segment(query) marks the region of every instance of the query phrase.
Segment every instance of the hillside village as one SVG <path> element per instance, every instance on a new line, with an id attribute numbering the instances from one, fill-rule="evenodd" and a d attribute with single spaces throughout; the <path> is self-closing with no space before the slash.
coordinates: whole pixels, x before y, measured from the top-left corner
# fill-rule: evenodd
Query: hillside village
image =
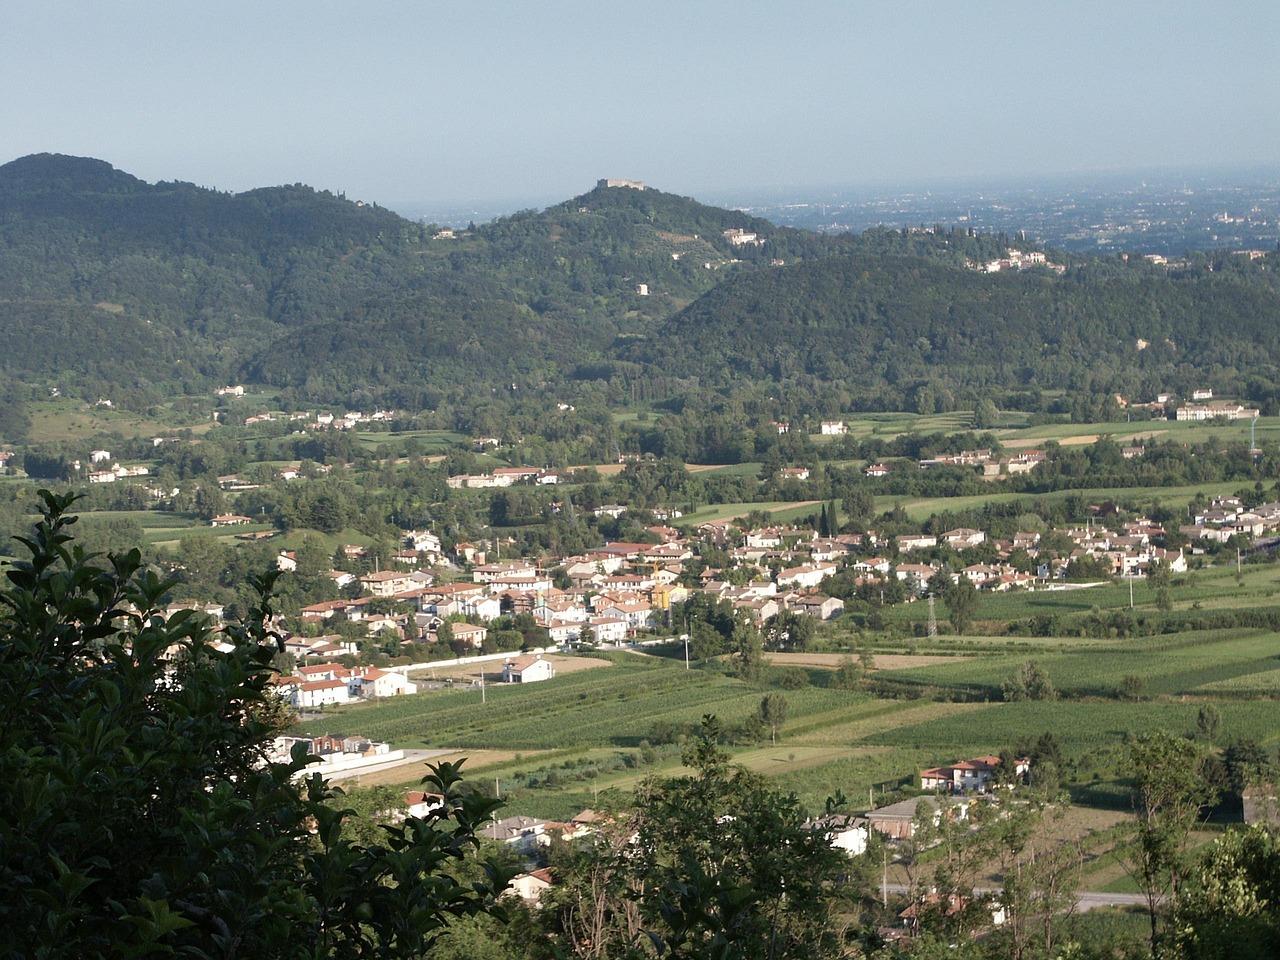
<path id="1" fill-rule="evenodd" d="M 360 596 L 303 606 L 285 645 L 299 665 L 293 676 L 281 678 L 281 688 L 298 709 L 415 693 L 416 686 L 397 673 L 369 666 L 339 666 L 334 658 L 350 658 L 366 645 L 316 631 L 338 620 L 361 625 L 369 638 L 394 639 L 410 662 L 494 652 L 489 629 L 496 620 L 523 615 L 533 631 L 520 637 L 540 636 L 546 648 L 577 649 L 612 646 L 682 628 L 681 609 L 694 597 L 729 604 L 735 615 L 763 629 L 788 614 L 822 622 L 840 617 L 846 601 L 831 593 L 878 594 L 911 603 L 963 580 L 984 592 L 1086 589 L 1091 583 L 1069 575 L 1081 569 L 1099 578 L 1148 576 L 1154 569 L 1183 574 L 1201 545 L 1240 537 L 1262 541 L 1280 528 L 1280 501 L 1247 508 L 1238 497 L 1217 497 L 1175 531 L 1189 547 L 1166 548 L 1167 529 L 1142 516 L 1126 520 L 1113 503 L 1097 506 L 1098 521 L 1047 533 L 1024 531 L 998 541 L 979 529 L 963 528 L 882 538 L 875 530 L 822 537 L 816 530 L 788 525 L 752 527 L 733 520 L 700 523 L 686 533 L 662 524 L 648 527 L 653 543 L 608 542 L 581 555 L 489 561 L 486 551 L 470 543 L 458 544 L 450 557 L 442 553 L 439 538 L 427 531 L 410 531 L 393 570 L 355 576 L 335 569 L 327 575 Z M 729 558 L 725 567 L 707 566 L 699 557 L 711 549 Z M 296 569 L 296 557 L 286 550 L 276 558 L 281 571 Z"/>

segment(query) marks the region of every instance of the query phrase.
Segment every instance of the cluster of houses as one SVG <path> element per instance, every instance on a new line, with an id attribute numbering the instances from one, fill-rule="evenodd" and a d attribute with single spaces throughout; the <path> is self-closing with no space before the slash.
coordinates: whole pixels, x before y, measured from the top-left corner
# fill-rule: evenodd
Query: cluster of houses
<path id="1" fill-rule="evenodd" d="M 311 604 L 300 611 L 303 622 L 324 622 L 338 615 L 365 623 L 370 632 L 394 631 L 404 640 L 432 640 L 448 621 L 455 646 L 481 647 L 488 635 L 487 623 L 505 614 L 529 613 L 560 646 L 589 640 L 614 645 L 654 626 L 658 613 L 687 600 L 693 591 L 679 582 L 696 549 L 674 529 L 655 525 L 660 544 L 612 542 L 583 554 L 542 561 L 527 559 L 486 562 L 484 553 L 467 543 L 455 547 L 456 560 L 473 563 L 470 581 L 437 584 L 426 569 L 380 571 L 358 578 L 363 597 Z M 733 584 L 725 570 L 704 571 L 699 589 L 730 602 L 760 623 L 784 610 L 803 612 L 827 620 L 842 613 L 843 601 L 815 592 L 822 579 L 838 570 L 835 560 L 848 554 L 852 542 L 819 541 L 812 532 L 784 527 L 750 531 L 732 557 L 767 570 L 769 562 L 788 563 L 772 578 Z M 411 532 L 405 561 L 426 564 L 439 560 L 439 541 L 426 536 L 416 540 Z M 377 597 L 401 601 L 407 609 L 399 614 L 373 614 L 369 609 Z M 557 588 L 550 569 L 558 566 L 569 583 Z M 276 562 L 289 570 L 297 561 L 286 551 Z"/>
<path id="2" fill-rule="evenodd" d="M 554 485 L 560 483 L 560 477 L 555 470 L 532 467 L 507 467 L 494 469 L 491 473 L 471 475 L 462 474 L 449 477 L 446 482 L 449 487 L 456 489 L 503 488 L 522 483 L 529 483 L 537 485 Z"/>
<path id="3" fill-rule="evenodd" d="M 1002 455 L 994 454 L 989 448 L 975 451 L 964 451 L 958 454 L 918 460 L 918 466 L 921 470 L 941 466 L 957 466 L 980 467 L 984 476 L 993 477 L 1004 475 L 1010 476 L 1029 473 L 1037 466 L 1047 460 L 1047 455 L 1041 450 L 1024 450 Z"/>
<path id="4" fill-rule="evenodd" d="M 1207 507 L 1193 512 L 1191 524 L 1179 527 L 1179 532 L 1193 541 L 1225 543 L 1237 535 L 1250 540 L 1275 535 L 1280 526 L 1280 502 L 1265 503 L 1248 509 L 1239 498 L 1232 496 L 1217 496 L 1212 499 Z"/>
<path id="5" fill-rule="evenodd" d="M 417 685 L 407 679 L 403 674 L 367 666 L 343 666 L 336 662 L 297 665 L 292 675 L 276 677 L 277 689 L 281 696 L 295 708 L 302 710 L 347 703 L 361 699 L 383 698 L 417 693 Z"/>
<path id="6" fill-rule="evenodd" d="M 300 612 L 303 622 L 320 623 L 338 616 L 364 623 L 370 635 L 390 631 L 403 640 L 432 642 L 447 621 L 456 648 L 481 648 L 488 635 L 488 623 L 502 615 L 529 613 L 559 646 L 582 642 L 617 644 L 654 627 L 662 614 L 699 591 L 725 601 L 760 625 L 783 612 L 803 613 L 824 621 L 842 614 L 844 601 L 820 592 L 824 579 L 843 572 L 852 574 L 854 586 L 902 581 L 912 596 L 923 595 L 930 580 L 945 568 L 954 581 L 964 577 L 983 590 L 1034 589 L 1062 579 L 1072 558 L 1089 557 L 1117 576 L 1143 575 L 1157 560 L 1176 573 L 1188 569 L 1183 550 L 1163 548 L 1164 527 L 1139 517 L 1114 529 L 1090 524 L 1064 531 L 1072 550 L 1064 555 L 1042 553 L 1040 532 L 1025 531 L 992 543 L 992 558 L 958 568 L 927 556 L 918 561 L 912 556 L 943 549 L 958 553 L 988 544 L 986 531 L 962 527 L 936 534 L 906 534 L 885 541 L 874 531 L 823 538 L 810 529 L 778 526 L 741 530 L 731 522 L 707 522 L 695 528 L 697 538 L 708 539 L 729 554 L 730 568 L 702 568 L 696 585 L 690 586 L 685 568 L 697 555 L 697 544 L 670 527 L 654 525 L 660 543 L 611 542 L 581 555 L 485 562 L 485 553 L 471 544 L 456 545 L 454 560 L 471 564 L 470 580 L 438 584 L 428 566 L 444 559 L 438 538 L 426 531 L 411 531 L 393 569 L 356 576 L 336 570 L 330 574 L 341 587 L 358 581 L 363 596 L 308 605 Z M 1193 534 L 1209 539 L 1245 532 L 1256 535 L 1280 525 L 1280 504 L 1247 511 L 1231 498 L 1221 498 L 1196 521 L 1206 524 Z M 400 612 L 387 613 L 373 602 L 380 598 L 402 601 Z M 296 563 L 287 551 L 277 561 L 283 570 Z"/>
<path id="7" fill-rule="evenodd" d="M 112 483 L 122 479 L 149 475 L 149 468 L 143 465 L 126 466 L 118 462 L 114 462 L 110 451 L 103 449 L 90 451 L 88 469 L 85 475 L 88 482 L 92 484 Z M 77 475 L 87 466 L 78 459 L 72 461 L 70 465 Z"/>
<path id="8" fill-rule="evenodd" d="M 1175 415 L 1177 421 L 1203 421 L 1221 418 L 1228 420 L 1253 419 L 1260 416 L 1260 410 L 1256 408 L 1247 408 L 1240 404 L 1230 401 L 1219 401 L 1205 404 L 1191 403 L 1177 408 Z"/>
<path id="9" fill-rule="evenodd" d="M 966 265 L 971 269 L 987 273 L 993 273 L 1024 270 L 1036 267 L 1046 268 L 1060 275 L 1065 273 L 1065 265 L 1053 263 L 1047 259 L 1045 253 L 1038 251 L 1021 251 L 1008 247 L 1006 256 L 981 263 L 967 261 Z"/>

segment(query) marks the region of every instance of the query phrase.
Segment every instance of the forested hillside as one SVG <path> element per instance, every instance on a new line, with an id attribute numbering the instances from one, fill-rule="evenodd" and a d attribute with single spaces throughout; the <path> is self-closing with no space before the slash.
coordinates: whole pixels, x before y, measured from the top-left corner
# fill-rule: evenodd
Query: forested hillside
<path id="1" fill-rule="evenodd" d="M 829 236 L 791 229 L 652 189 L 599 188 L 543 211 L 528 211 L 454 234 L 299 184 L 228 194 L 184 183 L 149 184 L 98 160 L 39 154 L 0 166 L 0 371 L 14 383 L 140 408 L 164 395 L 238 381 L 276 386 L 299 402 L 383 404 L 414 411 L 517 392 L 672 399 L 706 388 L 757 389 L 848 409 L 949 409 L 985 390 L 1149 393 L 1211 378 L 1250 396 L 1267 393 L 1280 356 L 1280 299 L 1271 262 L 1224 255 L 1192 259 L 1171 274 L 1139 260 L 1053 258 L 1067 270 L 988 274 L 971 269 L 1020 245 L 1007 237 L 938 229 Z M 755 237 L 733 244 L 727 230 Z"/>
<path id="2" fill-rule="evenodd" d="M 637 363 L 716 384 L 748 379 L 795 387 L 845 381 L 857 406 L 933 411 L 941 393 L 1029 389 L 1120 392 L 1145 397 L 1205 380 L 1240 380 L 1240 393 L 1257 392 L 1242 376 L 1272 378 L 1280 361 L 1280 292 L 1274 271 L 1240 258 L 1204 262 L 1173 276 L 1145 265 L 1087 261 L 1059 276 L 1044 269 L 986 274 L 943 259 L 859 253 L 731 279 L 665 323 L 650 339 L 629 346 L 623 355 Z"/>

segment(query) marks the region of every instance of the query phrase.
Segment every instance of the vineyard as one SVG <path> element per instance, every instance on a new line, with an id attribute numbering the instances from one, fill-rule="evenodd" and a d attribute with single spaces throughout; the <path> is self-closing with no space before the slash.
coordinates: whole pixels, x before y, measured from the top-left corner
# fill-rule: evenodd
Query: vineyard
<path id="1" fill-rule="evenodd" d="M 1231 683 L 1280 668 L 1280 637 L 1269 631 L 1232 630 L 1202 631 L 1127 640 L 1088 648 L 1079 652 L 1027 652 L 962 660 L 954 663 L 882 672 L 880 678 L 905 684 L 962 691 L 976 698 L 999 699 L 1003 679 L 1016 671 L 1027 656 L 1033 656 L 1049 674 L 1060 693 L 1076 696 L 1100 697 L 1119 696 L 1124 676 L 1140 676 L 1144 682 L 1144 695 L 1170 695 L 1188 693 L 1215 682 Z"/>
<path id="2" fill-rule="evenodd" d="M 479 691 L 432 693 L 343 709 L 341 715 L 343 729 L 408 747 L 494 747 L 519 750 L 636 746 L 643 740 L 665 741 L 694 730 L 704 715 L 713 713 L 728 725 L 741 724 L 757 710 L 763 692 L 734 679 L 706 670 L 687 671 L 676 662 L 621 655 L 610 668 L 569 675 L 534 685 L 490 685 L 483 702 Z M 811 714 L 831 715 L 872 701 L 864 694 L 812 687 L 787 693 L 789 715 L 797 725 Z M 331 729 L 333 722 L 322 718 L 303 725 L 303 729 L 316 734 Z"/>

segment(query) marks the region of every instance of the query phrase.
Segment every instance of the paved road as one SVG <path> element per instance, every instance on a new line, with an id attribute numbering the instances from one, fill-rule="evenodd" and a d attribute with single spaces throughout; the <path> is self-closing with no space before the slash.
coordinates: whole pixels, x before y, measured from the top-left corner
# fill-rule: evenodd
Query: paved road
<path id="1" fill-rule="evenodd" d="M 431 749 L 433 750 L 406 750 L 403 759 L 342 771 L 327 777 L 330 782 L 336 782 L 349 779 L 353 779 L 373 773 L 413 764 L 419 764 L 439 756 L 458 752 L 454 750 Z"/>
<path id="2" fill-rule="evenodd" d="M 1093 909 L 1118 906 L 1147 906 L 1147 901 L 1145 895 L 1132 893 L 1114 893 L 1090 891 L 1077 892 L 1077 908 L 1079 912 L 1086 912 Z M 887 884 L 888 892 L 896 894 L 907 894 L 908 886 L 901 884 Z M 984 894 L 998 892 L 990 888 L 975 888 L 975 893 Z"/>

